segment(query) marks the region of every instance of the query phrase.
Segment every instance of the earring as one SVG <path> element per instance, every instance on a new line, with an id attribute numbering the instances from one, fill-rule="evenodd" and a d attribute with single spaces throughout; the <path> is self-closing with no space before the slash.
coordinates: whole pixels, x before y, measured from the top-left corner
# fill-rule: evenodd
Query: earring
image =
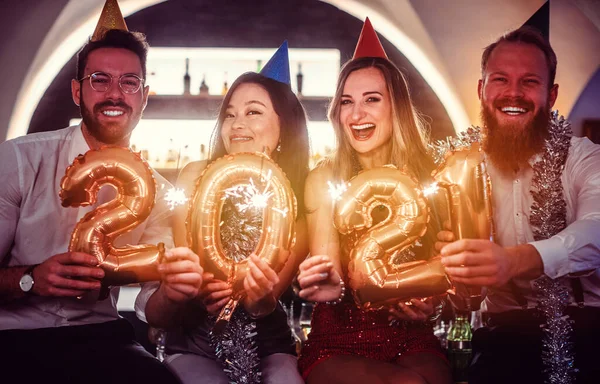
<path id="1" fill-rule="evenodd" d="M 276 151 L 279 152 L 281 152 L 281 142 L 279 142 L 277 148 L 276 146 Z"/>

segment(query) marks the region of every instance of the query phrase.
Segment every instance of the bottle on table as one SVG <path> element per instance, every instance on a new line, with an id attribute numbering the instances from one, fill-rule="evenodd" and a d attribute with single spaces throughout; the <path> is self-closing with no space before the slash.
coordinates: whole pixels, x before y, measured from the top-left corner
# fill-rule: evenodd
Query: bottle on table
<path id="1" fill-rule="evenodd" d="M 448 331 L 447 340 L 448 356 L 451 366 L 454 383 L 468 383 L 468 369 L 471 361 L 472 353 L 471 343 L 472 335 L 471 326 L 469 320 L 469 312 L 456 311 L 454 319 Z"/>
<path id="2" fill-rule="evenodd" d="M 185 72 L 183 80 L 184 80 L 184 95 L 189 96 L 191 93 L 191 87 L 190 89 L 191 82 L 191 78 L 189 74 L 189 58 L 185 58 Z"/>

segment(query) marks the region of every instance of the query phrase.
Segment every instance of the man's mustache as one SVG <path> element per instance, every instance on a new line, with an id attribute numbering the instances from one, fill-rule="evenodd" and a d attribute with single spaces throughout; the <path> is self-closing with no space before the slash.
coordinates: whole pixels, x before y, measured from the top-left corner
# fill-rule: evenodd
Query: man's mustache
<path id="1" fill-rule="evenodd" d="M 99 113 L 101 109 L 109 107 L 118 107 L 123 109 L 128 113 L 132 112 L 132 108 L 127 104 L 123 101 L 107 101 L 96 104 L 94 107 L 94 111 L 95 113 Z"/>
<path id="2" fill-rule="evenodd" d="M 533 102 L 526 100 L 522 98 L 514 98 L 506 97 L 501 99 L 495 100 L 493 105 L 497 109 L 510 106 L 522 108 L 526 109 L 530 111 L 534 110 L 535 106 L 534 106 Z"/>

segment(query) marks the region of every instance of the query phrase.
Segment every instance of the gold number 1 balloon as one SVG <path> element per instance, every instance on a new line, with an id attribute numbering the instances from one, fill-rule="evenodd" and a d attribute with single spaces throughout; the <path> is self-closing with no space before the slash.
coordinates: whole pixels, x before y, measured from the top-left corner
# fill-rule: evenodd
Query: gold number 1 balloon
<path id="1" fill-rule="evenodd" d="M 112 244 L 118 236 L 130 231 L 141 223 L 149 216 L 154 205 L 156 187 L 154 177 L 150 168 L 139 155 L 126 148 L 118 147 L 106 147 L 99 150 L 91 150 L 83 155 L 79 155 L 67 169 L 61 183 L 60 198 L 63 207 L 71 207 L 88 206 L 96 202 L 98 192 L 103 185 L 110 184 L 116 188 L 117 196 L 112 200 L 99 206 L 84 216 L 74 228 L 69 246 L 69 252 L 84 252 L 96 257 L 105 272 L 103 286 L 118 285 L 161 279 L 156 267 L 164 250 L 164 245 L 129 245 L 118 249 Z"/>
<path id="2" fill-rule="evenodd" d="M 232 298 L 221 312 L 213 329 L 215 333 L 220 332 L 230 319 L 237 305 L 244 295 L 243 282 L 247 269 L 247 259 L 236 262 L 226 255 L 221 244 L 220 230 L 221 214 L 225 198 L 225 192 L 230 189 L 245 186 L 256 192 L 248 204 L 256 203 L 263 208 L 263 224 L 259 242 L 254 252 L 258 257 L 264 260 L 278 273 L 283 268 L 295 239 L 296 198 L 282 169 L 266 155 L 259 153 L 237 153 L 219 158 L 206 168 L 199 179 L 189 208 L 187 221 L 188 241 L 192 249 L 201 256 L 201 262 L 205 271 L 213 273 L 216 278 L 227 281 L 231 284 L 233 291 Z M 263 180 L 266 185 L 260 192 L 255 190 L 253 180 L 257 182 Z"/>
<path id="3" fill-rule="evenodd" d="M 409 247 L 425 234 L 429 218 L 428 207 L 418 182 L 410 176 L 392 166 L 386 166 L 361 172 L 349 182 L 348 188 L 335 205 L 334 224 L 340 233 L 345 234 L 368 227 L 367 232 L 360 238 L 351 251 L 348 269 L 350 283 L 357 305 L 373 309 L 381 307 L 389 300 L 404 300 L 417 297 L 427 297 L 445 293 L 450 288 L 450 284 L 439 259 L 427 261 L 417 261 L 396 265 L 391 262 L 392 255 Z M 389 212 L 386 219 L 375 225 L 371 216 L 373 209 L 379 206 L 385 206 Z"/>
<path id="4" fill-rule="evenodd" d="M 492 211 L 491 183 L 487 170 L 484 155 L 479 143 L 475 142 L 469 146 L 451 150 L 446 153 L 444 161 L 434 173 L 433 177 L 446 192 L 449 205 L 452 230 L 457 239 L 487 239 L 494 241 L 494 229 Z M 481 288 L 473 287 L 467 288 L 457 284 L 457 289 L 467 293 L 468 298 L 465 304 L 468 310 L 478 310 L 482 299 Z"/>

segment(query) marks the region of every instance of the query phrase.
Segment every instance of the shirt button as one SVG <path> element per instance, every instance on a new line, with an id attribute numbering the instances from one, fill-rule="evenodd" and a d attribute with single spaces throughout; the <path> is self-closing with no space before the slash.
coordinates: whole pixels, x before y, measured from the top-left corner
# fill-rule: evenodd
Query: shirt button
<path id="1" fill-rule="evenodd" d="M 519 184 L 519 179 L 517 179 L 513 182 L 516 184 Z"/>

